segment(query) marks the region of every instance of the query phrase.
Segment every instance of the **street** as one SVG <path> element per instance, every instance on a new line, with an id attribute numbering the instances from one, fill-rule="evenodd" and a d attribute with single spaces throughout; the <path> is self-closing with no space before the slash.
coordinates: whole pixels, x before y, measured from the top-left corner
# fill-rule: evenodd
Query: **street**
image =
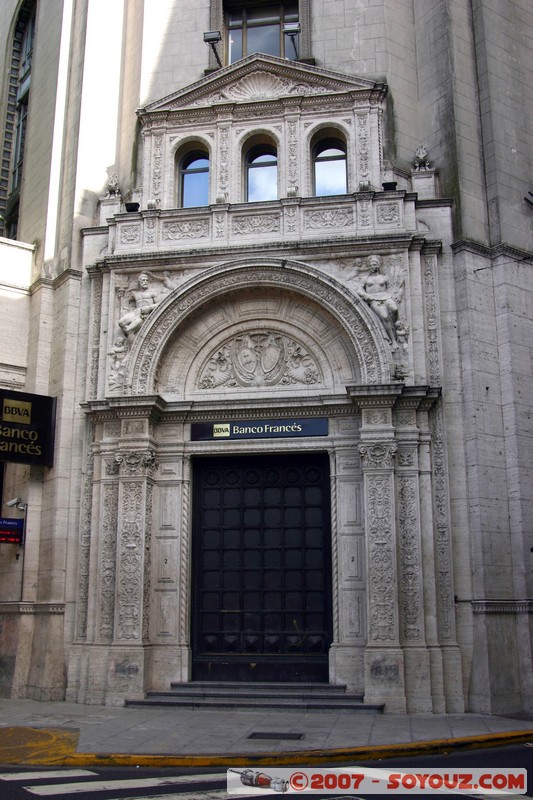
<path id="1" fill-rule="evenodd" d="M 49 769 L 24 767 L 0 769 L 0 800 L 36 800 L 40 798 L 92 800 L 117 800 L 125 798 L 140 800 L 163 797 L 169 800 L 224 800 L 229 797 L 226 791 L 226 772 L 223 768 L 187 769 L 174 768 L 165 770 L 131 768 Z M 533 767 L 533 747 L 528 744 L 481 750 L 471 750 L 443 755 L 361 762 L 342 766 L 343 772 L 358 769 L 377 768 L 397 773 L 428 772 L 439 770 L 467 772 L 479 768 L 488 770 L 521 769 Z M 310 796 L 317 798 L 326 797 L 348 798 L 367 797 L 376 800 L 401 793 L 393 791 L 386 795 L 371 794 L 363 795 L 353 790 L 351 794 L 314 793 Z M 423 793 L 415 796 L 427 798 L 463 798 L 468 796 L 485 797 L 489 795 L 456 793 L 448 791 L 443 793 Z M 284 793 L 250 788 L 250 793 L 238 797 L 281 797 Z M 276 776 L 276 766 L 256 768 L 252 771 Z M 506 795 L 514 798 L 533 796 L 533 786 L 528 786 L 527 794 Z M 306 765 L 299 765 L 294 771 L 301 771 Z M 404 790 L 403 797 L 414 793 Z M 316 766 L 316 770 L 323 769 L 325 765 Z"/>

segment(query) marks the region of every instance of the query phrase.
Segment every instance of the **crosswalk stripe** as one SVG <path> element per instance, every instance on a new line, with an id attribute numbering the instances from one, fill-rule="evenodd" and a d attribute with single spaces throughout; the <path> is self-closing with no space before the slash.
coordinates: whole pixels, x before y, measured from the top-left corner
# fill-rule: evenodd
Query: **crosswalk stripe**
<path id="1" fill-rule="evenodd" d="M 226 781 L 226 773 L 212 775 L 207 774 L 192 776 L 186 775 L 156 778 L 93 781 L 35 786 L 26 786 L 22 787 L 29 793 L 40 796 L 56 796 L 88 792 L 138 789 L 164 787 L 192 783 L 213 783 Z"/>
<path id="2" fill-rule="evenodd" d="M 166 794 L 158 796 L 163 800 L 235 800 L 235 795 L 229 795 L 224 788 L 220 790 L 197 790 L 180 792 L 179 794 Z M 151 795 L 142 797 L 137 796 L 126 798 L 111 798 L 111 800 L 157 800 L 157 796 Z M 258 796 L 256 793 L 255 795 L 239 796 L 238 800 L 257 800 Z M 364 800 L 361 798 L 356 798 L 350 797 L 349 800 Z M 336 798 L 333 800 L 340 800 L 340 798 Z"/>
<path id="3" fill-rule="evenodd" d="M 88 770 L 78 769 L 76 770 L 50 770 L 38 772 L 31 771 L 18 773 L 0 773 L 0 780 L 7 781 L 26 781 L 46 779 L 69 778 L 88 776 L 99 774 Z"/>

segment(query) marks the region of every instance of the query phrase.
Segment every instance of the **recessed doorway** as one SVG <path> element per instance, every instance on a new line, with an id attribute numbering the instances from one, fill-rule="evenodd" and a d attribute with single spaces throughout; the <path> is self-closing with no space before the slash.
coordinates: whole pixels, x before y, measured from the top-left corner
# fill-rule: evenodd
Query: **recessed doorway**
<path id="1" fill-rule="evenodd" d="M 328 681 L 328 652 L 332 637 L 331 590 L 331 547 L 329 461 L 326 452 L 261 456 L 197 457 L 193 465 L 193 531 L 192 624 L 193 680 L 299 682 Z"/>

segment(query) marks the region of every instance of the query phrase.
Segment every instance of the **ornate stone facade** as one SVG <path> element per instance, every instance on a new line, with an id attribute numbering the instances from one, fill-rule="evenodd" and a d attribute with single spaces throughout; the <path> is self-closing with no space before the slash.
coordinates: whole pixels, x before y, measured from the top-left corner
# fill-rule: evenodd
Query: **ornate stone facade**
<path id="1" fill-rule="evenodd" d="M 64 653 L 68 657 L 67 699 L 111 704 L 199 676 L 198 641 L 241 643 L 238 659 L 273 665 L 270 680 L 282 674 L 276 635 L 256 629 L 241 640 L 223 625 L 235 623 L 235 599 L 223 593 L 199 596 L 198 584 L 221 576 L 225 561 L 211 541 L 224 538 L 238 517 L 242 537 L 228 558 L 243 559 L 261 526 L 249 520 L 272 519 L 264 551 L 282 530 L 300 543 L 285 548 L 302 572 L 263 569 L 251 575 L 321 585 L 320 609 L 291 616 L 289 647 L 316 647 L 305 664 L 320 667 L 320 680 L 339 684 L 392 712 L 531 711 L 530 582 L 525 564 L 528 511 L 525 472 L 527 354 L 524 349 L 529 259 L 520 176 L 496 189 L 509 164 L 526 164 L 520 135 L 498 165 L 489 137 L 503 127 L 480 120 L 478 105 L 459 98 L 472 123 L 465 148 L 463 127 L 446 127 L 434 112 L 435 96 L 446 110 L 479 56 L 492 66 L 477 72 L 481 86 L 504 48 L 484 53 L 486 2 L 467 23 L 477 27 L 474 50 L 455 46 L 454 81 L 425 48 L 440 36 L 452 47 L 458 31 L 436 13 L 414 23 L 403 4 L 388 4 L 404 47 L 386 53 L 388 86 L 358 44 L 378 36 L 382 54 L 386 25 L 346 4 L 346 23 L 357 35 L 350 48 L 333 48 L 308 1 L 299 2 L 298 60 L 254 53 L 224 67 L 196 46 L 203 30 L 225 30 L 224 3 L 214 0 L 191 16 L 168 2 L 164 51 L 145 10 L 107 20 L 99 4 L 46 11 L 77 76 L 103 65 L 98 15 L 117 48 L 105 63 L 106 87 L 120 98 L 120 113 L 100 127 L 97 148 L 88 129 L 103 111 L 83 81 L 66 81 L 48 110 L 32 100 L 23 191 L 0 204 L 12 216 L 20 203 L 20 237 L 29 236 L 33 271 L 22 289 L 17 269 L 1 302 L 16 288 L 18 327 L 28 349 L 24 357 L 6 340 L 3 383 L 58 396 L 57 461 L 45 476 L 25 467 L 6 468 L 4 496 L 24 496 L 31 514 L 25 560 L 0 552 L 0 637 L 10 668 L 0 676 L 0 692 L 51 699 L 65 696 Z M 43 63 L 46 47 L 36 48 L 32 82 L 48 99 L 60 62 Z M 251 191 L 258 152 L 274 175 L 264 196 Z M 217 463 L 223 489 L 202 484 L 203 465 Z M 339 168 L 342 179 L 329 185 L 320 177 L 321 159 Z M 77 49 L 67 36 L 84 28 L 88 18 L 85 46 Z M 133 42 L 144 52 L 136 70 L 122 72 L 131 61 Z M 320 485 L 308 480 L 309 464 L 319 465 Z M 62 103 L 80 132 L 62 124 Z M 261 491 L 248 477 L 264 466 Z M 6 130 L 4 151 L 12 156 L 13 135 Z M 506 641 L 506 664 L 498 651 L 498 636 Z M 212 658 L 213 677 L 221 679 L 221 662 Z M 207 629 L 221 608 L 216 637 Z M 253 602 L 246 587 L 238 602 Z M 61 148 L 61 176 L 53 171 Z"/>

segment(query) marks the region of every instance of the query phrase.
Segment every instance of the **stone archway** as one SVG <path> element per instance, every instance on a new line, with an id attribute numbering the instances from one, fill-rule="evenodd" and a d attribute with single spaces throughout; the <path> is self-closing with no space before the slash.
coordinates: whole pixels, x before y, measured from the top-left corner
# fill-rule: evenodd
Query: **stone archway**
<path id="1" fill-rule="evenodd" d="M 156 391 L 157 375 L 165 351 L 181 325 L 193 314 L 198 314 L 205 305 L 239 291 L 252 289 L 257 292 L 275 288 L 301 297 L 323 309 L 343 332 L 353 351 L 354 359 L 358 366 L 358 375 L 360 384 L 381 384 L 390 381 L 390 363 L 385 342 L 367 305 L 356 295 L 333 278 L 299 262 L 257 259 L 231 263 L 206 270 L 172 292 L 151 315 L 143 327 L 142 336 L 137 337 L 128 360 L 129 368 L 123 392 L 128 395 L 147 395 Z"/>

